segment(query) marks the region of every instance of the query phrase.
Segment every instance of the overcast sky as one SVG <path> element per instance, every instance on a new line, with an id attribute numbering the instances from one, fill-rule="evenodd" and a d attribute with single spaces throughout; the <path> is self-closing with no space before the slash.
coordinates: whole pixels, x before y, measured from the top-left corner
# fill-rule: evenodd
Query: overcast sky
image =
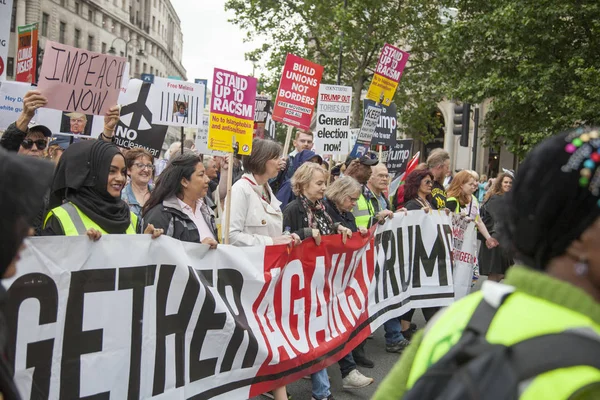
<path id="1" fill-rule="evenodd" d="M 215 67 L 247 75 L 252 74 L 252 63 L 244 61 L 244 53 L 253 50 L 256 46 L 250 43 L 243 43 L 245 33 L 236 26 L 226 21 L 234 15 L 224 10 L 225 0 L 202 0 L 198 1 L 182 0 L 171 0 L 172 4 L 180 17 L 184 43 L 183 52 L 183 64 L 187 71 L 188 81 L 193 82 L 196 78 L 209 80 L 208 88 L 212 87 L 213 71 Z"/>

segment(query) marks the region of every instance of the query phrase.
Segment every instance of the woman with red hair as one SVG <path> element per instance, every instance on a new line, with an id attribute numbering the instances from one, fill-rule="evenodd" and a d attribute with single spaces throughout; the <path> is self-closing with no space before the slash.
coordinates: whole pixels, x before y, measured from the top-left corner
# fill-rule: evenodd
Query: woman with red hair
<path id="1" fill-rule="evenodd" d="M 433 174 L 427 169 L 422 170 L 415 170 L 409 174 L 406 180 L 404 191 L 404 206 L 408 211 L 424 209 L 427 213 L 432 207 L 431 203 L 433 199 L 431 195 L 434 179 Z"/>

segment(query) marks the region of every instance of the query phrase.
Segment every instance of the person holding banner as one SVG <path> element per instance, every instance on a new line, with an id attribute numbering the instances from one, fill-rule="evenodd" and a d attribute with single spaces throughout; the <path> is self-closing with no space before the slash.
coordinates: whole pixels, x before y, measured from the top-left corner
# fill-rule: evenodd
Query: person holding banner
<path id="1" fill-rule="evenodd" d="M 8 279 L 17 273 L 16 265 L 20 258 L 20 254 L 25 248 L 24 242 L 25 238 L 33 233 L 32 222 L 43 208 L 44 196 L 51 183 L 53 166 L 50 162 L 42 160 L 35 160 L 0 149 L 0 230 L 2 234 L 2 246 L 0 246 L 0 279 Z M 7 328 L 7 322 L 4 312 L 0 311 L 0 367 L 0 398 L 7 400 L 17 400 L 21 398 L 13 380 L 13 369 L 10 363 L 15 361 L 9 354 L 15 354 L 15 348 L 9 349 L 7 343 L 10 335 Z M 0 304 L 3 310 L 8 300 L 4 286 L 0 285 Z"/>
<path id="2" fill-rule="evenodd" d="M 543 399 L 600 399 L 600 181 L 587 178 L 598 175 L 600 161 L 597 129 L 578 128 L 552 136 L 533 149 L 521 165 L 514 180 L 514 188 L 499 197 L 494 229 L 498 233 L 500 245 L 518 260 L 518 265 L 511 267 L 503 284 L 487 280 L 481 289 L 448 307 L 424 333 L 418 335 L 375 394 L 374 400 L 469 398 L 473 392 L 486 398 Z"/>
<path id="3" fill-rule="evenodd" d="M 205 173 L 205 168 L 200 156 L 191 151 L 187 151 L 182 154 L 175 156 L 157 180 L 156 185 L 143 209 L 143 224 L 163 229 L 167 235 L 181 241 L 208 244 L 212 250 L 217 247 L 218 239 L 214 213 L 204 201 L 207 194 L 209 178 Z"/>
<path id="4" fill-rule="evenodd" d="M 133 148 L 128 151 L 125 156 L 127 171 L 130 181 L 125 187 L 122 193 L 122 198 L 129 206 L 131 211 L 140 219 L 142 208 L 149 198 L 151 193 L 154 188 L 150 183 L 153 177 L 154 168 L 154 157 L 146 150 L 142 148 Z"/>
<path id="5" fill-rule="evenodd" d="M 280 207 L 280 203 L 269 186 L 268 181 L 277 175 L 284 161 L 280 159 L 281 151 L 281 145 L 273 141 L 261 139 L 254 139 L 251 155 L 243 157 L 242 161 L 245 174 L 232 186 L 231 195 L 231 210 L 225 210 L 225 215 L 231 211 L 229 239 L 231 244 L 237 246 L 269 245 L 278 244 L 289 244 L 293 241 L 299 242 L 299 238 L 295 235 L 283 235 L 283 215 Z"/>
<path id="6" fill-rule="evenodd" d="M 462 214 L 474 222 L 478 229 L 485 239 L 486 245 L 490 249 L 498 245 L 498 241 L 490 235 L 485 225 L 481 220 L 479 213 L 479 208 L 473 195 L 477 187 L 477 181 L 473 176 L 471 171 L 463 170 L 454 177 L 447 190 L 448 197 L 446 201 L 446 208 L 457 214 Z"/>
<path id="7" fill-rule="evenodd" d="M 244 156 L 242 160 L 245 174 L 231 187 L 231 209 L 229 239 L 231 244 L 235 246 L 245 246 L 283 244 L 300 244 L 300 239 L 295 235 L 282 235 L 283 227 L 283 217 L 280 207 L 280 203 L 273 193 L 269 184 L 269 180 L 277 176 L 284 162 L 280 157 L 282 150 L 282 146 L 276 142 L 263 139 L 254 139 L 252 145 L 252 153 L 248 156 Z M 288 400 L 286 387 L 282 386 L 273 390 L 274 400 Z M 225 168 L 228 174 L 233 172 Z M 228 220 L 225 215 L 222 221 Z M 230 210 L 225 210 L 226 215 Z"/>
<path id="8" fill-rule="evenodd" d="M 284 210 L 284 230 L 297 235 L 303 240 L 312 236 L 319 245 L 321 236 L 341 233 L 344 244 L 347 237 L 352 237 L 352 230 L 338 222 L 334 222 L 332 218 L 327 212 L 322 200 L 325 194 L 327 174 L 326 170 L 320 165 L 316 163 L 305 163 L 297 169 L 291 181 L 293 190 L 297 197 Z M 374 380 L 363 375 L 356 369 L 356 364 L 350 352 L 339 362 L 342 374 L 343 387 L 347 389 L 361 388 L 370 385 Z M 325 369 L 311 375 L 312 382 L 313 400 L 328 399 L 331 395 L 329 378 Z"/>
<path id="9" fill-rule="evenodd" d="M 325 198 L 323 201 L 327 212 L 335 222 L 339 223 L 353 232 L 359 232 L 364 236 L 368 235 L 368 231 L 365 227 L 358 228 L 354 217 L 352 211 L 356 205 L 361 193 L 361 186 L 353 177 L 345 176 L 336 180 L 328 186 L 325 192 Z"/>
<path id="10" fill-rule="evenodd" d="M 447 195 L 444 186 L 444 182 L 450 171 L 450 157 L 448 152 L 440 148 L 433 150 L 427 159 L 427 166 L 434 177 L 433 185 L 431 195 L 433 199 L 431 203 L 433 209 L 440 210 L 444 209 Z"/>
<path id="11" fill-rule="evenodd" d="M 138 218 L 130 211 L 128 206 L 121 198 L 121 192 L 126 182 L 126 169 L 124 157 L 117 146 L 103 141 L 91 140 L 75 143 L 66 150 L 57 165 L 52 186 L 49 205 L 50 210 L 45 219 L 42 234 L 47 236 L 58 235 L 74 236 L 79 235 L 86 235 L 93 241 L 99 240 L 103 234 L 135 234 L 138 226 Z M 164 232 L 149 225 L 143 233 L 150 234 L 155 238 Z"/>

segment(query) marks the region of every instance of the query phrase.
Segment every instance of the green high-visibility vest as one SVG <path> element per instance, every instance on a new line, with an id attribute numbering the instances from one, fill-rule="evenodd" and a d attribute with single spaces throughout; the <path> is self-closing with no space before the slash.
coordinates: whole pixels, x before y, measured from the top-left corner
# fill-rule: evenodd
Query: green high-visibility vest
<path id="1" fill-rule="evenodd" d="M 375 216 L 375 210 L 371 202 L 367 200 L 362 192 L 352 212 L 353 216 L 354 216 L 357 227 L 362 227 L 367 229 L 371 227 L 372 220 Z"/>
<path id="2" fill-rule="evenodd" d="M 490 343 L 510 346 L 522 341 L 547 334 L 558 333 L 569 330 L 574 330 L 600 336 L 600 326 L 587 316 L 541 298 L 524 293 L 517 290 L 501 304 L 486 334 L 486 340 Z M 466 297 L 445 310 L 426 332 L 420 345 L 412 365 L 407 384 L 407 389 L 412 388 L 419 378 L 434 364 L 439 360 L 457 343 L 476 308 L 485 294 L 480 291 Z M 576 366 L 553 370 L 539 375 L 520 388 L 519 400 L 537 400 L 544 399 L 561 400 L 576 399 L 575 393 L 579 393 L 585 388 L 595 387 L 600 381 L 600 371 L 590 366 Z M 548 351 L 561 351 L 561 349 L 548 349 Z"/>
<path id="3" fill-rule="evenodd" d="M 99 231 L 103 234 L 109 234 L 88 217 L 75 205 L 69 202 L 53 209 L 48 214 L 44 222 L 44 229 L 46 226 L 47 222 L 51 216 L 55 216 L 61 224 L 65 236 L 74 236 L 85 235 L 88 230 L 93 228 Z M 131 213 L 131 222 L 125 234 L 136 234 L 136 229 L 138 218 L 134 213 Z"/>

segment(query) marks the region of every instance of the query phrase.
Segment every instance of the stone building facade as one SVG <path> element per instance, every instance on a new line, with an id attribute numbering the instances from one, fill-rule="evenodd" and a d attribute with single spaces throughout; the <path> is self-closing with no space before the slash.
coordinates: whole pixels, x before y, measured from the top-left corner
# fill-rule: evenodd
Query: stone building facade
<path id="1" fill-rule="evenodd" d="M 183 38 L 179 17 L 169 0 L 14 0 L 7 68 L 7 79 L 14 79 L 14 58 L 16 54 L 17 26 L 38 22 L 39 28 L 40 46 L 43 50 L 46 39 L 101 53 L 109 53 L 113 47 L 114 54 L 128 58 L 130 65 L 130 76 L 139 78 L 142 73 L 150 73 L 160 77 L 177 76 L 186 80 L 186 71 L 182 64 Z"/>

